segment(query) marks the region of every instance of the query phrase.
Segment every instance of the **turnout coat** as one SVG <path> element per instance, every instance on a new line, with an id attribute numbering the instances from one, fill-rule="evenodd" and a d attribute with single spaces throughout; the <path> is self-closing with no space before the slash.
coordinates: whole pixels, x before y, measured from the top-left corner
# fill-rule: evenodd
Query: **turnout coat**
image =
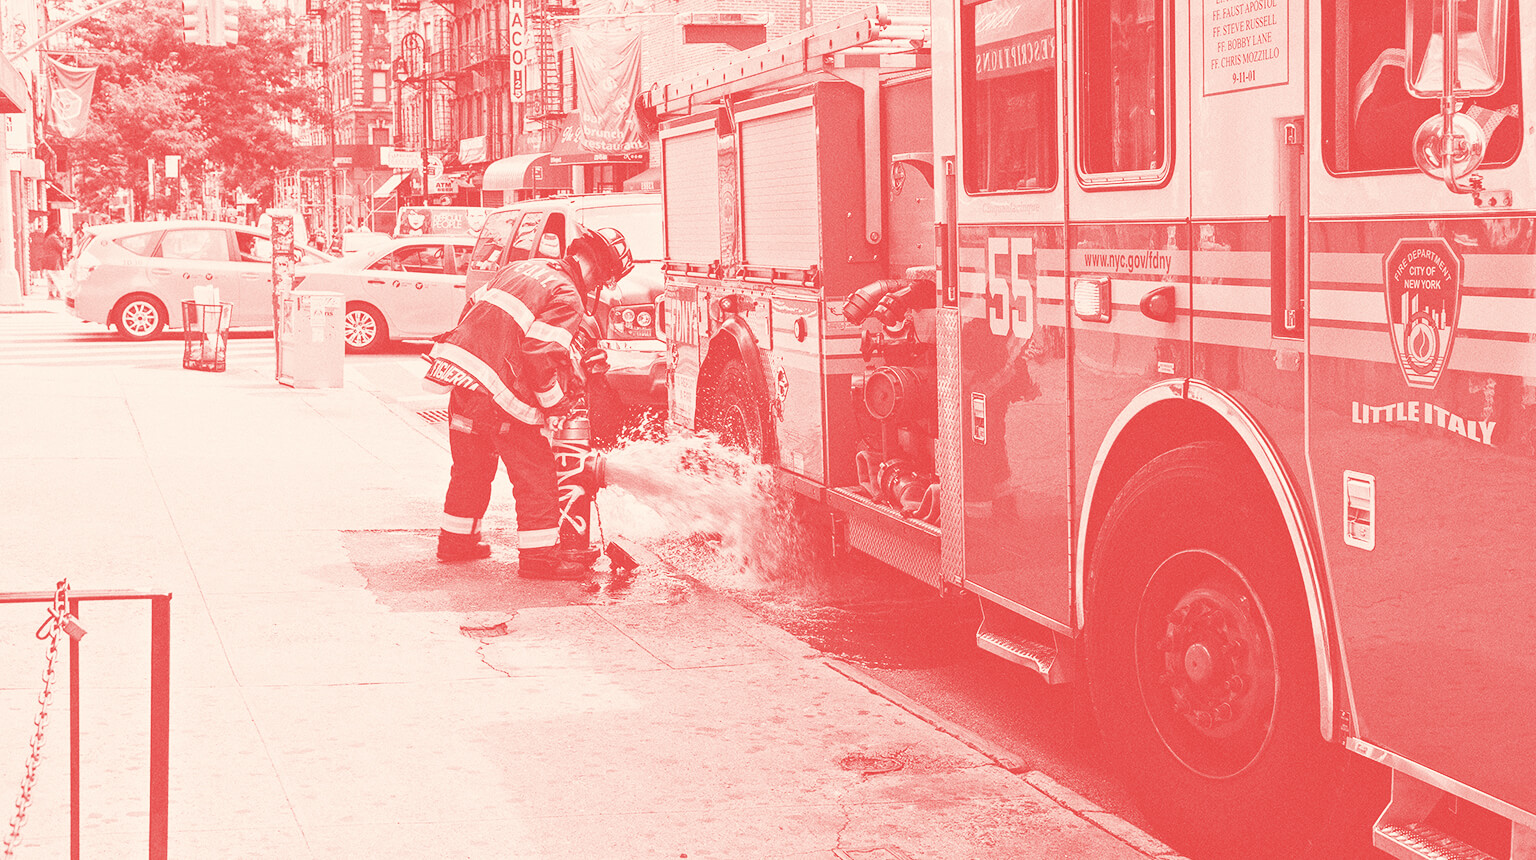
<path id="1" fill-rule="evenodd" d="M 570 396 L 578 396 L 582 380 L 573 362 L 572 343 L 584 317 L 582 297 L 577 285 L 581 275 L 574 265 L 563 260 L 531 259 L 506 264 L 489 284 L 477 291 L 457 327 L 440 337 L 428 356 L 433 366 L 427 371 L 427 381 L 487 393 L 502 411 L 524 424 L 542 425 L 549 410 Z"/>

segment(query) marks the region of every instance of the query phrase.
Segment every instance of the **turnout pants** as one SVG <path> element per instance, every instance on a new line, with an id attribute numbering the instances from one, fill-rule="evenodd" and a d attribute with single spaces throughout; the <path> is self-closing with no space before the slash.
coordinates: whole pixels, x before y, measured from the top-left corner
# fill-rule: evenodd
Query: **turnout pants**
<path id="1" fill-rule="evenodd" d="M 517 421 L 495 406 L 489 396 L 455 388 L 450 396 L 450 450 L 453 463 L 444 505 L 443 530 L 459 534 L 477 535 L 488 507 L 499 463 L 504 463 L 513 489 L 518 532 L 519 563 L 522 568 L 555 564 L 559 534 L 558 488 L 553 452 L 542 428 Z"/>

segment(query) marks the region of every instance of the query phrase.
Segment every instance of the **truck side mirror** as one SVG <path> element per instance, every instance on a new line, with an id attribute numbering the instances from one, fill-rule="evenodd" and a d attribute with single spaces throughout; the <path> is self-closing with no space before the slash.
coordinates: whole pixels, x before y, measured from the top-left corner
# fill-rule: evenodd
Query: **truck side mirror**
<path id="1" fill-rule="evenodd" d="M 1418 98 L 1442 98 L 1448 91 L 1456 99 L 1492 95 L 1502 87 L 1505 67 L 1504 56 L 1508 17 L 1507 0 L 1410 0 L 1407 12 L 1406 33 L 1408 64 L 1406 80 L 1409 91 Z M 1445 37 L 1445 20 L 1455 21 L 1455 36 L 1448 42 Z"/>
<path id="2" fill-rule="evenodd" d="M 1409 0 L 1405 27 L 1407 61 L 1406 86 L 1417 97 L 1439 99 L 1440 114 L 1425 121 L 1415 133 L 1413 145 L 1414 160 L 1421 171 L 1444 182 L 1453 193 L 1474 193 L 1481 185 L 1475 176 L 1466 187 L 1460 181 L 1471 176 L 1483 162 L 1489 136 L 1480 124 L 1461 112 L 1466 99 L 1494 94 L 1503 86 L 1505 41 L 1507 30 L 1507 0 Z"/>

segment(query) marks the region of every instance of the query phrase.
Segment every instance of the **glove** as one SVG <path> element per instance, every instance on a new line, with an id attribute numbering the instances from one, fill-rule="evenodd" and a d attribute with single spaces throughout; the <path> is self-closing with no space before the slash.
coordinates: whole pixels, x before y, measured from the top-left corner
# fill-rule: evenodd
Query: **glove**
<path id="1" fill-rule="evenodd" d="M 610 368 L 606 350 L 600 347 L 591 347 L 583 353 L 580 364 L 584 374 L 589 376 L 606 374 Z"/>
<path id="2" fill-rule="evenodd" d="M 544 409 L 545 416 L 563 416 L 571 412 L 577 405 L 580 398 L 572 394 L 568 394 L 555 404 Z"/>

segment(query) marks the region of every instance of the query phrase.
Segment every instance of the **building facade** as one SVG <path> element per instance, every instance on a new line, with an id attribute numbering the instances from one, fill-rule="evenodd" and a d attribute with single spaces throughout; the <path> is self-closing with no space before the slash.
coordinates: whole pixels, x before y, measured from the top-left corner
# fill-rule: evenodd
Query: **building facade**
<path id="1" fill-rule="evenodd" d="M 395 27 L 395 67 L 408 70 L 405 97 L 396 109 L 406 145 L 421 148 L 431 164 L 442 163 L 442 175 L 429 176 L 427 202 L 493 206 L 525 197 L 655 187 L 650 152 L 620 156 L 582 150 L 574 141 L 584 98 L 577 83 L 574 36 L 579 27 L 639 33 L 641 40 L 641 89 L 729 56 L 733 52 L 843 15 L 869 5 L 858 0 L 640 0 L 454 0 L 446 19 L 428 19 L 424 10 L 400 16 Z M 425 148 L 421 146 L 420 91 L 430 89 L 435 116 Z M 887 5 L 895 15 L 927 15 L 927 0 L 901 0 Z M 419 69 L 406 34 L 417 33 L 426 44 L 426 61 Z M 404 168 L 397 187 L 411 189 L 411 203 L 424 201 L 419 185 L 404 178 Z"/>

